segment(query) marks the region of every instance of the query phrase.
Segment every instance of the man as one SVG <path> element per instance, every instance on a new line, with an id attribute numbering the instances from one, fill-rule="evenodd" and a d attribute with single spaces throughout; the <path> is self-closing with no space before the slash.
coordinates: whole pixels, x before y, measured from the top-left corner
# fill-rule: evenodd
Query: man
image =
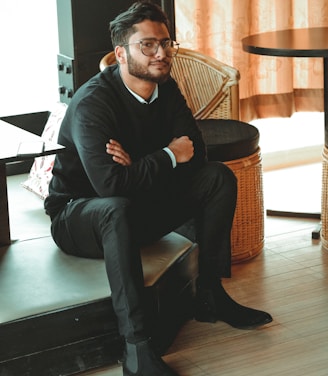
<path id="1" fill-rule="evenodd" d="M 155 240 L 193 218 L 200 250 L 195 316 L 196 320 L 212 322 L 222 320 L 236 327 L 249 329 L 272 321 L 270 314 L 241 306 L 228 296 L 221 284 L 221 278 L 230 276 L 230 234 L 236 201 L 236 178 L 224 164 L 207 162 L 205 146 L 192 114 L 170 73 L 171 64 L 178 49 L 178 44 L 170 39 L 168 21 L 161 9 L 150 2 L 137 2 L 110 23 L 111 36 L 118 64 L 93 77 L 77 91 L 72 100 L 61 126 L 58 142 L 66 147 L 66 153 L 57 154 L 45 209 L 52 219 L 52 234 L 55 241 L 64 252 L 84 257 L 104 257 L 112 295 L 113 306 L 119 322 L 120 333 L 125 337 L 126 345 L 123 375 L 163 376 L 176 375 L 153 350 L 145 321 L 143 298 L 144 285 L 139 250 L 140 246 Z"/>

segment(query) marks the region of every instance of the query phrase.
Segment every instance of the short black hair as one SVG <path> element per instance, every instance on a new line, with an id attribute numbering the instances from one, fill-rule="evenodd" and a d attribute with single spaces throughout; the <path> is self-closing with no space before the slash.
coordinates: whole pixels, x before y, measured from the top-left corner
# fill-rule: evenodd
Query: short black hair
<path id="1" fill-rule="evenodd" d="M 130 6 L 127 10 L 117 16 L 114 20 L 110 22 L 109 27 L 113 47 L 117 46 L 121 46 L 128 42 L 129 37 L 136 32 L 135 25 L 145 20 L 150 20 L 156 22 L 164 23 L 170 32 L 170 27 L 168 18 L 161 8 L 156 4 L 149 1 L 137 1 Z"/>

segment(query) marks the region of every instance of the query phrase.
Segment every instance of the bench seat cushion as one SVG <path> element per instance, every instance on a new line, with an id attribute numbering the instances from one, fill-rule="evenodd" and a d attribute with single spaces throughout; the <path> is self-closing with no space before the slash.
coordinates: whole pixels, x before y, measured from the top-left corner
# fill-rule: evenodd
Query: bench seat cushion
<path id="1" fill-rule="evenodd" d="M 96 300 L 110 296 L 110 290 L 103 260 L 95 259 L 88 259 L 67 255 L 58 249 L 51 237 L 42 237 L 37 239 L 15 242 L 10 246 L 0 248 L 0 323 L 6 322 L 33 315 Z M 192 247 L 192 243 L 184 237 L 176 233 L 172 232 L 161 239 L 153 245 L 148 246 L 142 250 L 142 254 L 145 282 L 146 287 L 151 287 Z M 197 273 L 197 268 L 194 264 L 194 272 Z"/>

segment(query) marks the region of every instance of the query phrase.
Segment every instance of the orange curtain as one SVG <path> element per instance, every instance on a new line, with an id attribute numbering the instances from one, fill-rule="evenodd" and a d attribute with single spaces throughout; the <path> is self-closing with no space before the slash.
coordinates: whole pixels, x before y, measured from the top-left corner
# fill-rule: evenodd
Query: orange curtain
<path id="1" fill-rule="evenodd" d="M 175 0 L 176 24 L 176 36 L 182 47 L 198 50 L 238 69 L 241 75 L 240 86 L 240 106 L 241 120 L 248 121 L 259 118 L 274 117 L 287 117 L 296 111 L 323 111 L 323 58 L 295 58 L 260 56 L 247 53 L 242 50 L 241 39 L 246 36 L 262 32 L 294 28 L 328 26 L 328 0 Z"/>

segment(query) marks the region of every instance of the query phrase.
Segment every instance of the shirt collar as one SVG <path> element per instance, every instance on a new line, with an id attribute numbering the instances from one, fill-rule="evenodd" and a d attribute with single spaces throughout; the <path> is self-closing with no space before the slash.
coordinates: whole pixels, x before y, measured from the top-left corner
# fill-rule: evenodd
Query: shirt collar
<path id="1" fill-rule="evenodd" d="M 129 88 L 125 83 L 123 79 L 122 78 L 121 73 L 119 70 L 120 76 L 121 78 L 123 83 L 127 89 L 140 103 L 145 104 L 150 104 L 155 101 L 158 97 L 158 84 L 156 84 L 156 86 L 149 100 L 150 101 L 147 101 Z"/>
<path id="2" fill-rule="evenodd" d="M 128 90 L 140 103 L 145 104 L 150 104 L 155 101 L 158 97 L 158 84 L 156 84 L 156 86 L 153 92 L 151 97 L 150 97 L 149 101 L 147 101 L 143 98 L 133 91 L 128 87 L 124 84 Z"/>

